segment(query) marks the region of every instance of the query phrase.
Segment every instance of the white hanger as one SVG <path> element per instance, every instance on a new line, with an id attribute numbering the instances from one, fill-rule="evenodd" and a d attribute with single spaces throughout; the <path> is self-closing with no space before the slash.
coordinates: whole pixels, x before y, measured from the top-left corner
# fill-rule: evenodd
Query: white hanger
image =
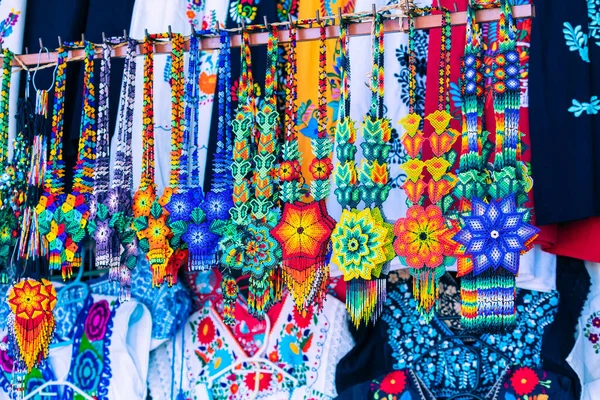
<path id="1" fill-rule="evenodd" d="M 258 393 L 258 385 L 260 373 L 269 373 L 278 372 L 291 381 L 297 386 L 299 380 L 283 369 L 263 356 L 266 353 L 269 342 L 271 324 L 268 315 L 265 314 L 266 331 L 265 332 L 263 345 L 261 347 L 254 356 L 247 358 L 239 358 L 233 363 L 217 373 L 208 378 L 208 386 L 211 387 L 216 380 L 230 371 L 245 363 L 256 365 L 256 369 L 244 370 L 238 371 L 241 374 L 255 373 L 255 397 Z M 265 369 L 261 370 L 260 367 L 262 365 L 272 369 L 269 370 Z"/>
<path id="2" fill-rule="evenodd" d="M 31 399 L 35 396 L 39 394 L 41 396 L 56 396 L 56 393 L 47 393 L 49 392 L 41 393 L 44 389 L 50 386 L 65 386 L 70 388 L 86 400 L 94 400 L 94 398 L 89 395 L 82 390 L 80 388 L 69 382 L 64 380 L 58 380 L 56 381 L 50 381 L 45 383 L 40 386 L 23 398 L 23 400 Z"/>

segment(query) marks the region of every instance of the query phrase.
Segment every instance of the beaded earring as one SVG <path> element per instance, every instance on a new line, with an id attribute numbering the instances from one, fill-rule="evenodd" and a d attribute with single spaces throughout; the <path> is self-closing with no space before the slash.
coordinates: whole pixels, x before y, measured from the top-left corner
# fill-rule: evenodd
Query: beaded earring
<path id="1" fill-rule="evenodd" d="M 221 265 L 223 276 L 222 285 L 226 311 L 225 322 L 229 324 L 234 322 L 233 312 L 238 290 L 237 285 L 231 275 L 230 270 L 237 270 L 250 275 L 249 282 L 248 307 L 251 314 L 258 318 L 263 318 L 264 314 L 277 298 L 277 294 L 272 285 L 272 276 L 281 259 L 281 249 L 269 231 L 277 221 L 277 213 L 273 211 L 275 199 L 271 175 L 275 163 L 268 160 L 276 159 L 277 148 L 275 136 L 278 114 L 276 110 L 274 89 L 278 36 L 276 27 L 270 27 L 268 51 L 267 82 L 263 107 L 257 114 L 254 94 L 248 31 L 243 30 L 242 35 L 242 72 L 240 81 L 238 110 L 232 124 L 234 139 L 232 172 L 234 185 L 232 198 L 234 205 L 230 211 L 231 219 L 227 224 L 213 224 L 214 231 L 223 236 L 219 244 L 222 250 Z M 254 168 L 255 172 L 252 181 L 247 177 Z M 254 147 L 256 129 L 259 133 L 257 142 Z M 256 154 L 252 154 L 252 148 L 256 148 Z M 253 187 L 255 181 L 253 197 L 251 191 Z"/>
<path id="2" fill-rule="evenodd" d="M 445 267 L 453 264 L 457 245 L 452 240 L 454 230 L 443 214 L 448 213 L 453 203 L 450 194 L 457 181 L 456 175 L 450 172 L 456 156 L 452 148 L 460 133 L 449 126 L 451 120 L 449 94 L 451 35 L 450 12 L 442 7 L 441 52 L 439 75 L 438 108 L 425 118 L 434 130 L 427 139 L 420 128 L 422 119 L 415 111 L 416 67 L 414 17 L 409 19 L 409 114 L 399 121 L 405 130 L 401 139 L 408 155 L 408 160 L 401 166 L 406 173 L 408 178 L 403 186 L 407 196 L 410 207 L 407 212 L 407 216 L 396 221 L 394 228 L 395 236 L 394 247 L 402 263 L 408 266 L 413 277 L 413 291 L 419 312 L 428 321 L 433 317 L 435 303 L 438 297 L 438 281 L 445 272 Z M 424 141 L 429 141 L 433 156 L 427 160 L 422 160 L 422 152 Z M 430 13 L 438 8 L 415 9 L 415 14 Z M 432 204 L 424 208 L 425 196 Z M 427 181 L 425 173 L 430 177 Z"/>
<path id="3" fill-rule="evenodd" d="M 361 127 L 365 141 L 361 146 L 365 158 L 358 172 L 355 164 L 356 146 L 356 128 L 349 115 L 350 109 L 348 41 L 345 25 L 341 46 L 345 70 L 343 78 L 343 103 L 336 138 L 338 142 L 337 153 L 339 161 L 335 176 L 338 187 L 335 192 L 339 203 L 344 207 L 341 217 L 332 234 L 333 255 L 332 259 L 342 272 L 347 283 L 346 307 L 355 326 L 375 321 L 381 313 L 385 299 L 385 279 L 380 278 L 385 265 L 394 258 L 392 243 L 393 237 L 392 225 L 385 221 L 381 208 L 390 191 L 387 159 L 390 148 L 391 124 L 389 120 L 383 117 L 384 106 L 383 101 L 384 69 L 383 64 L 384 57 L 383 20 L 381 14 L 375 14 L 373 22 L 372 41 L 373 64 L 371 78 L 372 103 L 369 112 L 365 117 Z M 360 211 L 356 208 L 362 199 L 366 208 Z"/>
<path id="4" fill-rule="evenodd" d="M 98 114 L 98 131 L 96 147 L 96 161 L 93 198 L 90 202 L 90 221 L 87 229 L 96 242 L 96 267 L 101 268 L 109 268 L 109 280 L 119 282 L 121 302 L 130 299 L 131 269 L 135 268 L 137 253 L 137 243 L 135 232 L 131 226 L 132 221 L 131 208 L 131 193 L 133 181 L 132 173 L 131 148 L 133 109 L 135 98 L 135 68 L 136 44 L 133 40 L 122 37 L 113 37 L 104 41 L 102 48 L 102 57 L 99 91 Z M 118 45 L 123 43 L 127 45 L 123 82 L 121 90 L 121 105 L 119 112 L 117 135 L 117 147 L 113 182 L 109 178 L 110 163 L 109 138 L 109 106 L 108 102 L 112 45 Z M 120 247 L 124 248 L 123 254 Z"/>
<path id="5" fill-rule="evenodd" d="M 326 261 L 330 235 L 335 222 L 327 213 L 323 196 L 328 190 L 327 165 L 332 164 L 328 157 L 331 146 L 325 130 L 327 124 L 321 123 L 326 117 L 326 108 L 322 107 L 326 90 L 325 67 L 324 24 L 321 24 L 321 46 L 319 68 L 319 134 L 313 141 L 313 149 L 316 155 L 315 163 L 319 162 L 322 167 L 316 166 L 312 169 L 320 173 L 313 174 L 315 191 L 311 191 L 314 201 L 307 203 L 301 201 L 302 193 L 301 155 L 299 151 L 298 136 L 296 121 L 297 115 L 297 86 L 296 75 L 297 71 L 296 46 L 297 30 L 294 26 L 290 26 L 290 41 L 286 93 L 285 138 L 282 153 L 282 161 L 278 170 L 281 192 L 280 197 L 285 204 L 280 222 L 270 231 L 282 248 L 282 267 L 283 279 L 291 294 L 298 310 L 308 310 L 314 307 L 321 309 L 326 293 L 326 287 L 329 276 L 329 267 Z"/>
<path id="6" fill-rule="evenodd" d="M 516 30 L 509 2 L 502 0 L 501 6 L 502 13 L 499 24 L 499 43 L 493 59 L 493 97 L 496 135 L 493 167 L 487 173 L 485 198 L 481 195 L 477 180 L 457 194 L 472 202 L 465 201 L 459 221 L 462 229 L 452 238 L 460 245 L 458 271 L 462 277 L 461 292 L 467 299 L 462 308 L 462 325 L 471 331 L 501 332 L 513 329 L 516 322 L 516 296 L 515 279 L 519 267 L 520 255 L 526 253 L 539 233 L 539 229 L 529 224 L 530 212 L 524 205 L 527 200 L 526 192 L 532 188 L 526 183 L 529 179 L 527 168 L 521 160 L 521 150 L 520 133 L 518 129 L 520 112 L 520 60 L 516 48 Z M 476 36 L 477 28 L 467 29 L 467 50 L 465 54 L 464 95 L 465 101 L 473 98 L 472 60 L 477 58 L 477 50 L 472 48 L 477 42 Z M 473 170 L 466 157 L 473 152 L 475 143 L 473 131 L 476 125 L 473 119 L 474 112 L 472 107 L 465 110 L 465 123 L 473 150 L 466 155 L 459 176 Z M 475 16 L 471 15 L 471 25 L 476 27 Z M 476 133 L 481 132 L 477 125 Z"/>

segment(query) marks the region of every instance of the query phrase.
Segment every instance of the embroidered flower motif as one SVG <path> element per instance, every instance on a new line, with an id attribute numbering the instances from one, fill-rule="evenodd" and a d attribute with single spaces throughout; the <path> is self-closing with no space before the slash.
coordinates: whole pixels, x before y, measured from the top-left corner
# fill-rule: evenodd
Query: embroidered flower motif
<path id="1" fill-rule="evenodd" d="M 341 270 L 346 280 L 362 278 L 371 279 L 373 271 L 381 264 L 387 260 L 384 249 L 388 232 L 386 228 L 378 224 L 371 213 L 371 208 L 359 212 L 344 210 L 341 217 L 332 234 L 331 238 L 333 246 L 333 259 Z"/>
<path id="2" fill-rule="evenodd" d="M 385 376 L 380 385 L 380 390 L 389 395 L 394 395 L 401 394 L 404 390 L 406 386 L 407 379 L 405 371 L 395 371 Z"/>
<path id="3" fill-rule="evenodd" d="M 592 346 L 596 354 L 600 354 L 600 311 L 598 311 L 593 313 L 589 316 L 583 329 L 583 334 L 593 346 Z"/>
<path id="4" fill-rule="evenodd" d="M 4 372 L 11 373 L 13 372 L 14 362 L 12 358 L 8 355 L 8 351 L 3 348 L 0 348 L 0 367 Z M 2 339 L 2 343 L 5 347 L 8 343 L 8 336 L 6 336 Z"/>
<path id="5" fill-rule="evenodd" d="M 84 330 L 87 337 L 90 342 L 101 340 L 103 339 L 106 332 L 107 324 L 110 318 L 111 313 L 109 305 L 106 300 L 100 300 L 92 305 L 89 309 L 88 314 L 85 321 Z"/>
<path id="6" fill-rule="evenodd" d="M 291 204 L 286 202 L 282 216 L 278 224 L 271 230 L 272 236 L 281 244 L 283 259 L 286 260 L 296 258 L 307 258 L 310 260 L 316 260 L 324 256 L 324 248 L 327 244 L 332 230 L 332 219 L 327 215 L 323 214 L 321 206 L 318 202 L 312 202 L 308 204 L 302 203 Z"/>
<path id="7" fill-rule="evenodd" d="M 537 236 L 539 229 L 529 224 L 524 221 L 524 212 L 518 212 L 514 198 L 511 196 L 497 201 L 493 201 L 488 204 L 476 198 L 473 198 L 471 216 L 465 217 L 465 226 L 452 239 L 465 247 L 464 253 L 473 259 L 474 276 L 492 267 L 496 269 L 501 267 L 514 274 L 518 272 L 520 252 L 526 250 L 530 242 Z"/>
<path id="8" fill-rule="evenodd" d="M 251 392 L 255 390 L 256 379 L 258 379 L 258 391 L 261 392 L 266 390 L 270 387 L 271 383 L 272 374 L 268 373 L 264 373 L 260 372 L 257 378 L 255 371 L 247 374 L 244 380 L 246 385 Z"/>
<path id="9" fill-rule="evenodd" d="M 84 391 L 91 391 L 97 389 L 99 384 L 103 367 L 102 361 L 92 349 L 88 348 L 76 356 L 74 361 L 75 369 L 73 376 L 74 380 L 74 384 Z"/>
<path id="10" fill-rule="evenodd" d="M 281 339 L 280 346 L 279 346 L 281 357 L 282 362 L 283 362 L 290 366 L 300 365 L 304 363 L 303 357 L 302 346 L 298 339 L 295 335 L 284 335 Z"/>
<path id="11" fill-rule="evenodd" d="M 539 378 L 535 371 L 530 368 L 526 367 L 522 367 L 515 371 L 513 375 L 510 379 L 511 384 L 517 395 L 521 396 L 528 395 L 533 392 L 533 391 L 539 382 Z"/>
<path id="12" fill-rule="evenodd" d="M 217 77 L 216 74 L 211 74 L 204 71 L 200 73 L 199 82 L 199 86 L 201 91 L 206 94 L 214 94 L 217 81 Z"/>
<path id="13" fill-rule="evenodd" d="M 311 324 L 314 314 L 314 310 L 311 304 L 307 309 L 298 310 L 297 306 L 293 308 L 293 318 L 296 326 L 301 329 L 305 329 Z"/>
<path id="14" fill-rule="evenodd" d="M 197 338 L 199 343 L 207 345 L 211 343 L 214 339 L 216 333 L 214 324 L 211 318 L 207 317 L 203 318 L 198 325 L 197 332 Z"/>
<path id="15" fill-rule="evenodd" d="M 394 226 L 394 230 L 397 237 L 394 243 L 394 247 L 398 256 L 405 257 L 406 263 L 409 267 L 419 269 L 424 267 L 431 268 L 436 268 L 442 264 L 445 256 L 453 256 L 455 245 L 451 239 L 453 232 L 447 228 L 441 209 L 437 206 L 431 205 L 425 209 L 419 205 L 413 205 L 407 212 L 406 218 L 402 218 L 397 221 Z"/>

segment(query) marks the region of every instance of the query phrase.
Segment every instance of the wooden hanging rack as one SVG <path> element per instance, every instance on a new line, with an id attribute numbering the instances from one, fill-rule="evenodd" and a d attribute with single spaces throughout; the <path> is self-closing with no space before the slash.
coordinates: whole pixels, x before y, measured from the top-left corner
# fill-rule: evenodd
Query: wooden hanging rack
<path id="1" fill-rule="evenodd" d="M 335 24 L 337 19 L 342 18 L 348 22 L 348 31 L 350 36 L 367 36 L 371 34 L 372 26 L 372 12 L 320 17 L 317 13 L 316 19 L 301 22 L 298 26 L 297 37 L 297 42 L 318 40 L 320 35 L 318 26 L 312 27 L 319 21 L 323 21 L 326 25 L 326 34 L 328 39 L 339 38 L 339 25 Z M 16 55 L 13 64 L 18 70 L 23 69 L 31 71 L 50 67 L 56 64 L 58 52 L 52 52 L 41 55 L 35 54 Z M 408 17 L 397 6 L 380 8 L 379 13 L 383 12 L 400 11 L 400 13 L 384 13 L 384 33 L 395 33 L 408 31 Z M 249 33 L 251 46 L 267 44 L 269 34 L 263 26 L 243 27 L 226 30 L 231 34 L 231 47 L 237 47 L 241 45 L 240 29 L 257 30 L 262 27 L 264 31 L 253 32 Z M 425 30 L 440 27 L 442 22 L 442 15 L 414 16 L 414 28 Z M 502 11 L 498 8 L 476 10 L 476 18 L 479 23 L 498 21 Z M 513 18 L 518 19 L 535 17 L 535 9 L 532 4 L 513 6 Z M 220 48 L 220 38 L 216 36 L 206 36 L 202 35 L 200 41 L 200 50 L 215 50 Z M 170 39 L 163 40 L 154 41 L 155 54 L 169 53 L 171 49 Z M 451 12 L 451 25 L 466 25 L 467 12 Z M 84 56 L 84 49 L 70 49 L 69 54 L 69 61 L 83 60 Z M 113 47 L 112 57 L 126 57 L 126 46 L 122 44 Z M 285 43 L 290 41 L 289 30 L 282 28 L 279 32 L 279 43 Z M 288 26 L 298 22 L 277 22 L 269 25 L 278 26 Z M 102 57 L 100 44 L 95 44 L 97 60 Z M 189 36 L 184 43 L 185 51 L 189 50 Z M 138 54 L 144 55 L 142 46 L 138 45 Z M 61 40 L 59 36 L 59 45 Z"/>

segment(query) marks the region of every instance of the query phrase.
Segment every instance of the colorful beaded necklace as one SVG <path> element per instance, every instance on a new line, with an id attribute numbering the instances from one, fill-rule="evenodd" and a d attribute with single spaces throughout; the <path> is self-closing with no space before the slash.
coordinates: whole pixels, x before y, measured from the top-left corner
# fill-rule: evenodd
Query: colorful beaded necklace
<path id="1" fill-rule="evenodd" d="M 216 232 L 223 236 L 219 244 L 222 250 L 221 265 L 224 278 L 222 283 L 225 305 L 225 323 L 234 323 L 233 309 L 239 289 L 231 274 L 231 270 L 236 270 L 249 275 L 248 309 L 256 318 L 263 318 L 264 314 L 277 299 L 280 291 L 272 284 L 274 271 L 281 261 L 281 249 L 269 231 L 278 220 L 277 212 L 273 210 L 275 201 L 271 175 L 277 150 L 275 136 L 278 117 L 274 95 L 274 90 L 277 55 L 278 34 L 276 27 L 270 27 L 268 49 L 267 83 L 265 93 L 266 98 L 261 109 L 257 114 L 254 94 L 248 31 L 242 31 L 241 72 L 238 109 L 232 124 L 234 139 L 232 172 L 234 185 L 232 198 L 234 206 L 230 210 L 231 220 L 226 224 L 213 224 Z M 252 180 L 247 177 L 254 170 Z M 251 195 L 254 181 L 254 196 Z M 253 148 L 257 149 L 253 157 Z"/>
<path id="2" fill-rule="evenodd" d="M 450 172 L 456 156 L 452 148 L 460 133 L 448 126 L 452 117 L 450 113 L 449 91 L 451 36 L 450 12 L 446 9 L 425 8 L 416 10 L 413 15 L 442 11 L 441 44 L 441 53 L 439 73 L 438 108 L 425 118 L 432 126 L 434 132 L 426 139 L 420 128 L 422 117 L 415 112 L 416 68 L 415 33 L 414 18 L 409 18 L 409 114 L 399 121 L 405 130 L 401 140 L 408 154 L 408 159 L 402 166 L 408 178 L 403 186 L 410 205 L 406 217 L 398 220 L 394 227 L 396 238 L 394 247 L 402 263 L 408 266 L 413 277 L 413 291 L 419 311 L 426 320 L 433 318 L 435 302 L 438 297 L 438 281 L 445 272 L 445 267 L 453 264 L 456 244 L 450 239 L 454 232 L 444 216 L 450 209 L 453 200 L 449 195 L 456 183 L 456 176 Z M 422 159 L 423 143 L 428 140 L 434 156 L 426 161 Z M 425 189 L 431 205 L 424 207 Z M 430 178 L 425 181 L 425 170 Z"/>
<path id="3" fill-rule="evenodd" d="M 297 115 L 297 83 L 296 79 L 297 67 L 296 50 L 297 30 L 294 25 L 290 27 L 290 41 L 286 93 L 285 140 L 282 152 L 282 160 L 278 172 L 280 183 L 281 199 L 285 202 L 281 221 L 270 231 L 282 248 L 282 267 L 283 279 L 295 301 L 298 310 L 308 310 L 315 305 L 319 310 L 324 302 L 329 274 L 329 267 L 326 259 L 330 235 L 335 222 L 326 211 L 325 200 L 329 187 L 331 141 L 326 132 L 326 117 L 325 96 L 326 89 L 325 70 L 326 57 L 325 50 L 325 24 L 320 25 L 321 42 L 319 62 L 319 97 L 318 101 L 319 127 L 318 135 L 312 141 L 315 158 L 311 166 L 313 178 L 311 193 L 314 200 L 308 203 L 302 202 L 301 162 L 296 121 Z"/>
<path id="4" fill-rule="evenodd" d="M 2 80 L 0 96 L 0 170 L 2 173 L 0 180 L 0 281 L 7 281 L 8 274 L 6 268 L 8 265 L 10 257 L 10 248 L 16 243 L 18 223 L 16 212 L 18 212 L 15 202 L 14 191 L 17 190 L 17 181 L 16 170 L 14 162 L 27 154 L 17 154 L 28 150 L 25 142 L 17 136 L 15 143 L 17 147 L 13 159 L 13 163 L 9 162 L 8 152 L 9 134 L 9 115 L 10 86 L 12 71 L 12 63 L 14 55 L 10 50 L 4 49 L 3 53 Z M 18 135 L 22 135 L 21 131 Z"/>
<path id="5" fill-rule="evenodd" d="M 31 156 L 27 178 L 27 182 L 28 186 L 27 190 L 25 210 L 24 210 L 19 242 L 19 254 L 20 258 L 32 262 L 46 255 L 47 248 L 44 244 L 45 240 L 41 236 L 38 224 L 38 216 L 36 212 L 36 207 L 40 197 L 46 171 L 48 152 L 48 141 L 44 134 L 47 121 L 48 107 L 48 93 L 55 84 L 56 76 L 57 66 L 54 71 L 54 78 L 50 86 L 47 90 L 43 89 L 37 89 L 35 82 L 36 72 L 33 76 L 33 86 L 36 91 L 35 110 L 33 129 L 34 133 L 31 146 Z"/>
<path id="6" fill-rule="evenodd" d="M 231 160 L 232 143 L 231 138 L 231 129 L 228 123 L 231 117 L 231 103 L 230 38 L 228 33 L 224 31 L 220 33 L 220 51 L 218 61 L 218 102 L 219 118 L 217 144 L 217 148 L 214 161 L 214 172 L 210 191 L 203 200 L 200 178 L 200 171 L 197 154 L 198 140 L 198 109 L 200 58 L 199 40 L 194 34 L 190 40 L 190 56 L 189 77 L 186 87 L 186 136 L 192 137 L 190 151 L 191 171 L 187 205 L 180 206 L 189 210 L 186 217 L 187 225 L 186 233 L 182 237 L 188 248 L 188 267 L 194 271 L 210 269 L 218 263 L 218 247 L 219 237 L 209 229 L 213 221 L 226 221 L 229 217 L 229 210 L 233 205 L 232 201 L 231 180 L 226 178 L 229 173 L 228 159 Z"/>
<path id="7" fill-rule="evenodd" d="M 492 68 L 493 78 L 493 97 L 496 135 L 493 167 L 486 172 L 485 190 L 481 188 L 483 180 L 479 178 L 477 169 L 483 167 L 483 159 L 477 164 L 483 138 L 480 127 L 482 118 L 474 119 L 476 107 L 478 118 L 482 100 L 478 102 L 477 107 L 465 106 L 465 126 L 470 139 L 467 153 L 463 142 L 463 151 L 460 175 L 475 171 L 466 189 L 458 193 L 464 199 L 459 222 L 462 229 L 452 238 L 460 245 L 458 271 L 462 276 L 461 293 L 466 299 L 462 307 L 462 325 L 472 331 L 500 332 L 512 329 L 516 322 L 515 300 L 516 296 L 515 277 L 518 272 L 520 256 L 529 250 L 539 231 L 536 227 L 529 224 L 530 212 L 524 205 L 527 200 L 528 180 L 527 169 L 521 159 L 520 133 L 518 129 L 520 112 L 520 61 L 516 47 L 516 33 L 509 1 L 501 1 L 502 13 L 499 24 L 499 41 Z M 472 14 L 467 32 L 467 48 L 465 53 L 464 100 L 473 100 L 472 59 L 481 61 L 481 50 L 474 48 L 478 43 L 476 22 Z M 477 156 L 473 156 L 477 136 Z"/>
<path id="8" fill-rule="evenodd" d="M 145 252 L 153 273 L 153 286 L 160 286 L 165 280 L 170 286 L 176 281 L 176 269 L 180 266 L 178 262 L 169 263 L 174 250 L 170 243 L 174 235 L 167 223 L 168 211 L 163 207 L 169 203 L 173 191 L 178 191 L 179 177 L 179 161 L 183 152 L 183 131 L 182 127 L 183 115 L 183 38 L 180 34 L 171 35 L 167 33 L 149 35 L 144 42 L 144 46 L 146 55 L 144 69 L 144 97 L 143 118 L 144 128 L 143 141 L 142 174 L 140 187 L 134 196 L 133 203 L 134 226 L 139 240 L 139 247 Z M 170 187 L 166 188 L 162 196 L 157 199 L 154 178 L 155 165 L 154 151 L 154 114 L 153 107 L 154 51 L 153 41 L 161 39 L 168 39 L 173 36 L 171 57 L 172 107 L 172 117 Z M 182 231 L 175 240 L 175 244 L 179 244 L 177 241 L 185 231 Z"/>
<path id="9" fill-rule="evenodd" d="M 135 67 L 136 45 L 135 41 L 122 37 L 113 37 L 105 40 L 102 47 L 103 60 L 102 58 L 99 91 L 98 118 L 98 133 L 96 147 L 96 162 L 94 188 L 94 195 L 90 203 L 91 219 L 87 229 L 96 242 L 96 267 L 101 268 L 110 268 L 109 280 L 120 282 L 120 300 L 125 301 L 130 298 L 131 270 L 134 266 L 137 253 L 137 243 L 134 231 L 131 226 L 132 155 L 131 146 L 133 109 L 135 97 Z M 112 46 L 123 44 L 127 45 L 126 55 L 117 133 L 117 146 L 114 179 L 111 183 L 109 178 L 110 162 L 109 139 L 109 106 L 108 102 Z M 125 250 L 121 255 L 121 245 Z"/>
<path id="10" fill-rule="evenodd" d="M 385 279 L 379 279 L 384 267 L 394 256 L 392 245 L 392 226 L 385 221 L 380 208 L 389 193 L 389 173 L 386 161 L 390 147 L 391 131 L 390 121 L 383 117 L 383 94 L 384 76 L 383 61 L 384 43 L 383 20 L 381 14 L 375 14 L 373 22 L 372 40 L 373 64 L 371 76 L 372 103 L 361 127 L 365 141 L 361 146 L 365 158 L 358 174 L 355 164 L 356 144 L 356 128 L 350 117 L 350 99 L 349 86 L 350 74 L 348 49 L 347 27 L 344 23 L 340 40 L 344 70 L 343 77 L 343 99 L 341 103 L 340 118 L 336 132 L 338 163 L 335 176 L 338 187 L 335 192 L 339 202 L 344 208 L 342 215 L 332 234 L 333 260 L 342 272 L 347 283 L 346 305 L 351 318 L 356 327 L 363 323 L 374 322 L 380 314 L 385 298 Z M 366 207 L 361 211 L 356 209 L 362 198 Z"/>

